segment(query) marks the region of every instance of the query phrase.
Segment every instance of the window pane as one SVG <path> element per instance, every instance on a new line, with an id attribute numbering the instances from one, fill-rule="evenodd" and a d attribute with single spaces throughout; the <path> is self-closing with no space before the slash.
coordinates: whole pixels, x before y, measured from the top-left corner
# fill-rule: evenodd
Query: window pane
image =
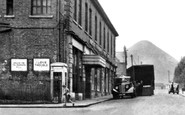
<path id="1" fill-rule="evenodd" d="M 50 6 L 51 6 L 51 0 L 47 0 L 47 5 Z"/>
<path id="2" fill-rule="evenodd" d="M 36 6 L 37 4 L 37 0 L 33 0 L 33 6 Z"/>
<path id="3" fill-rule="evenodd" d="M 41 6 L 41 0 L 37 0 L 37 6 Z"/>
<path id="4" fill-rule="evenodd" d="M 47 14 L 46 7 L 43 7 L 43 14 Z"/>
<path id="5" fill-rule="evenodd" d="M 7 10 L 6 8 L 6 14 L 9 15 L 13 15 L 13 0 L 7 0 L 7 5 L 6 3 L 7 8 L 6 6 Z"/>
<path id="6" fill-rule="evenodd" d="M 33 7 L 32 15 L 33 14 L 37 14 L 37 12 L 36 7 Z"/>
<path id="7" fill-rule="evenodd" d="M 37 7 L 37 14 L 41 14 L 41 7 Z"/>
<path id="8" fill-rule="evenodd" d="M 46 4 L 46 0 L 43 0 L 43 6 L 44 6 L 48 5 Z"/>
<path id="9" fill-rule="evenodd" d="M 48 7 L 47 10 L 47 14 L 50 14 L 51 12 L 51 7 Z"/>

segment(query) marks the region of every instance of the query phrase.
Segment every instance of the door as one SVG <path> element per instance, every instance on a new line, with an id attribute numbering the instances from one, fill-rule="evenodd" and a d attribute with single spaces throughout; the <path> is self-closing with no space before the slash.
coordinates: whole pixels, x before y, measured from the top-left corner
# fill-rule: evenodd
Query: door
<path id="1" fill-rule="evenodd" d="M 90 67 L 86 67 L 86 83 L 85 94 L 85 98 L 91 98 L 91 68 Z"/>
<path id="2" fill-rule="evenodd" d="M 62 79 L 62 72 L 54 72 L 53 74 L 54 84 L 53 82 L 53 87 L 54 89 L 53 90 L 54 98 L 58 98 L 57 99 L 59 103 L 61 101 L 61 97 L 62 91 L 61 93 L 62 89 L 61 91 L 62 85 L 61 87 Z"/>

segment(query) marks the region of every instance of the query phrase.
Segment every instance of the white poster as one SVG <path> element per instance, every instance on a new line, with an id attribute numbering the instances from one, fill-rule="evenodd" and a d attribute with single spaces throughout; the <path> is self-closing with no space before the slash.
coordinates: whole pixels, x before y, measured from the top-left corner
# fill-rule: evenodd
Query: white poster
<path id="1" fill-rule="evenodd" d="M 35 58 L 33 61 L 33 65 L 34 71 L 50 71 L 50 59 L 44 58 Z"/>
<path id="2" fill-rule="evenodd" d="M 27 71 L 28 69 L 28 64 L 27 59 L 11 59 L 11 71 L 18 71 L 16 72 L 21 71 Z"/>

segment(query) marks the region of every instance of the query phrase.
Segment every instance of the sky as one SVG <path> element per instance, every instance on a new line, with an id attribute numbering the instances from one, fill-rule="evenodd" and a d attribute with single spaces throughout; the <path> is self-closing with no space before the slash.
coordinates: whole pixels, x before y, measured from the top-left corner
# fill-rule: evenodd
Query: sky
<path id="1" fill-rule="evenodd" d="M 123 51 L 123 47 L 125 46 L 128 48 L 135 44 L 136 43 L 142 40 L 147 40 L 151 42 L 173 57 L 178 61 L 184 56 L 185 56 L 185 0 L 112 0 L 99 0 L 100 3 L 112 23 L 117 31 L 119 35 L 116 39 L 116 51 Z"/>

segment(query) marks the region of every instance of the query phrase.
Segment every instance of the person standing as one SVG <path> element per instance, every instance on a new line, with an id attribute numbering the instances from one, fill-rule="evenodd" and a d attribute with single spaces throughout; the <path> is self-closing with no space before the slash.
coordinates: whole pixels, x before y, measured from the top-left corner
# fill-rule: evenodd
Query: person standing
<path id="1" fill-rule="evenodd" d="M 63 87 L 64 94 L 63 94 L 65 97 L 65 105 L 66 107 L 66 103 L 69 102 L 73 104 L 74 107 L 74 103 L 71 99 L 71 96 L 69 90 L 66 85 L 61 86 Z"/>

